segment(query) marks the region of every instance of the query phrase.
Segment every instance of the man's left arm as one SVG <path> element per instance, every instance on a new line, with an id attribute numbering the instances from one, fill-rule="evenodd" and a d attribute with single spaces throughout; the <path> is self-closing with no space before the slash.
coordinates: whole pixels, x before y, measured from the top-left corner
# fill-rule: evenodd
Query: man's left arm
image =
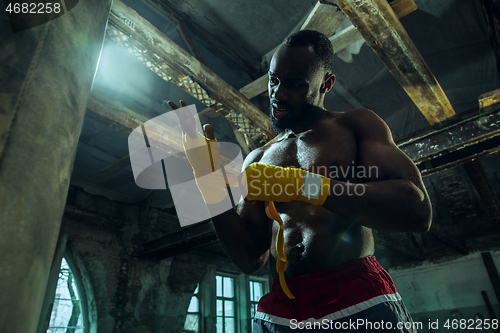
<path id="1" fill-rule="evenodd" d="M 357 142 L 357 174 L 367 176 L 363 179 L 358 179 L 359 183 L 353 183 L 343 182 L 332 179 L 330 185 L 330 192 L 322 207 L 344 216 L 367 227 L 381 231 L 394 232 L 414 232 L 425 233 L 430 229 L 432 210 L 430 201 L 419 171 L 413 162 L 395 144 L 389 129 L 383 120 L 374 113 L 366 109 L 356 109 L 347 112 L 344 116 L 346 124 L 354 131 Z"/>

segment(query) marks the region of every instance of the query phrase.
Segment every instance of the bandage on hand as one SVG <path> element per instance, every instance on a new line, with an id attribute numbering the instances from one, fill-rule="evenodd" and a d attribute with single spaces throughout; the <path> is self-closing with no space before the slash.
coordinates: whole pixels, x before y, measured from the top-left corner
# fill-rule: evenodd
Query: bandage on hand
<path id="1" fill-rule="evenodd" d="M 251 163 L 245 170 L 247 192 L 246 199 L 250 201 L 254 200 L 283 202 L 302 201 L 317 205 L 322 205 L 327 198 L 330 187 L 330 179 L 321 175 L 308 172 L 304 170 L 296 168 L 287 168 L 259 163 Z"/>
<path id="2" fill-rule="evenodd" d="M 182 142 L 185 154 L 192 168 L 196 183 L 206 204 L 215 204 L 221 202 L 226 198 L 227 194 L 225 190 L 226 186 L 224 176 L 220 170 L 219 161 L 219 145 L 215 139 L 210 139 L 202 135 L 196 128 L 194 118 L 188 109 L 180 109 L 173 103 L 168 102 L 174 109 L 179 119 L 183 129 Z M 187 106 L 182 100 L 181 106 Z"/>

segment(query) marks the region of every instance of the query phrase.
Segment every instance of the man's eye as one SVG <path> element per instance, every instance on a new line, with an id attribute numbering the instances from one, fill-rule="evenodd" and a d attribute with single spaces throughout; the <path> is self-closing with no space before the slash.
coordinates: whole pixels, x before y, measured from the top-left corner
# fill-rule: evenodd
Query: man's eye
<path id="1" fill-rule="evenodd" d="M 270 77 L 269 80 L 270 84 L 273 85 L 277 85 L 279 82 L 280 81 L 276 78 Z"/>
<path id="2" fill-rule="evenodd" d="M 291 82 L 287 84 L 288 87 L 292 89 L 295 89 L 300 87 L 301 85 L 302 84 Z"/>

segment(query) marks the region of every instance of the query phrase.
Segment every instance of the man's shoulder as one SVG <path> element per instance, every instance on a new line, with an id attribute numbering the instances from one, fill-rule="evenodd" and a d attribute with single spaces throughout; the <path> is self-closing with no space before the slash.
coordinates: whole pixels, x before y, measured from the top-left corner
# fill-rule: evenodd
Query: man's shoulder
<path id="1" fill-rule="evenodd" d="M 343 121 L 355 124 L 362 122 L 371 121 L 379 121 L 383 122 L 383 120 L 374 112 L 368 109 L 364 108 L 356 108 L 348 111 L 342 112 L 335 112 L 337 121 Z"/>
<path id="2" fill-rule="evenodd" d="M 368 109 L 364 108 L 356 108 L 348 111 L 342 112 L 337 112 L 338 114 L 336 117 L 336 122 L 348 128 L 353 131 L 357 134 L 377 134 L 384 135 L 390 134 L 389 128 L 383 119 L 374 112 Z"/>

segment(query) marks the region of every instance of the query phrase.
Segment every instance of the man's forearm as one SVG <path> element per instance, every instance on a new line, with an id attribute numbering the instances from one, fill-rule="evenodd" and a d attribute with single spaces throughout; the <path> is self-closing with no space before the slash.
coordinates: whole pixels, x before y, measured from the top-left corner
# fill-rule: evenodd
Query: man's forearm
<path id="1" fill-rule="evenodd" d="M 237 212 L 232 209 L 222 214 L 216 216 L 212 218 L 217 235 L 226 253 L 229 257 L 242 272 L 246 274 L 251 274 L 262 268 L 267 261 L 269 253 L 268 251 L 269 247 L 272 224 L 268 223 L 259 226 L 253 225 L 243 220 Z"/>
<path id="2" fill-rule="evenodd" d="M 323 207 L 348 218 L 367 227 L 386 232 L 415 232 L 424 233 L 429 230 L 431 219 L 431 205 L 426 193 L 411 182 L 403 179 L 390 179 L 392 180 L 377 181 L 361 184 L 331 180 L 330 191 Z"/>

